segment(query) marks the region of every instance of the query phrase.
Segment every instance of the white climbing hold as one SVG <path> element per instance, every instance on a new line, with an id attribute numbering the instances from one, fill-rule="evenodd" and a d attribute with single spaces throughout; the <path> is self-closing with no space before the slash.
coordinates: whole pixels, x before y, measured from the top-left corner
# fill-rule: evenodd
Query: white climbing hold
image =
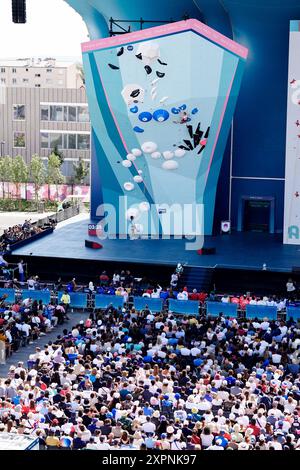
<path id="1" fill-rule="evenodd" d="M 127 191 L 132 191 L 134 188 L 134 184 L 130 182 L 125 182 L 124 185 L 124 189 Z"/>
<path id="2" fill-rule="evenodd" d="M 157 149 L 157 144 L 153 142 L 149 141 L 142 144 L 141 148 L 144 153 L 152 153 L 156 151 Z"/>
<path id="3" fill-rule="evenodd" d="M 135 148 L 131 150 L 131 152 L 134 156 L 138 157 L 142 155 L 142 151 L 139 149 Z"/>
<path id="4" fill-rule="evenodd" d="M 151 152 L 151 157 L 154 159 L 159 159 L 161 157 L 161 153 L 157 151 L 152 153 Z"/>
<path id="5" fill-rule="evenodd" d="M 174 170 L 178 168 L 178 163 L 176 161 L 172 160 L 168 160 L 166 161 L 162 164 L 162 168 L 166 170 Z"/>
<path id="6" fill-rule="evenodd" d="M 176 157 L 180 158 L 184 156 L 186 152 L 184 149 L 177 148 L 179 149 L 176 149 L 174 153 Z"/>
<path id="7" fill-rule="evenodd" d="M 139 210 L 142 212 L 146 212 L 150 210 L 150 204 L 147 202 L 141 202 L 139 205 Z"/>
<path id="8" fill-rule="evenodd" d="M 130 153 L 128 154 L 127 154 L 126 158 L 128 158 L 126 159 L 130 161 L 134 161 L 136 160 L 136 156 L 131 153 Z"/>
<path id="9" fill-rule="evenodd" d="M 151 85 L 153 86 L 161 79 L 157 78 L 155 79 L 151 82 Z"/>
<path id="10" fill-rule="evenodd" d="M 127 168 L 131 167 L 132 166 L 132 162 L 128 160 L 123 160 L 122 163 L 123 166 Z"/>
<path id="11" fill-rule="evenodd" d="M 138 174 L 141 175 L 143 174 L 143 171 L 142 170 L 138 170 Z"/>
<path id="12" fill-rule="evenodd" d="M 170 160 L 174 157 L 174 153 L 170 151 L 165 151 L 164 153 L 163 151 L 163 156 L 166 160 Z"/>
<path id="13" fill-rule="evenodd" d="M 163 103 L 170 97 L 166 96 L 164 97 L 158 102 Z"/>
<path id="14" fill-rule="evenodd" d="M 143 180 L 143 178 L 139 175 L 135 175 L 133 178 L 136 183 L 141 183 Z"/>

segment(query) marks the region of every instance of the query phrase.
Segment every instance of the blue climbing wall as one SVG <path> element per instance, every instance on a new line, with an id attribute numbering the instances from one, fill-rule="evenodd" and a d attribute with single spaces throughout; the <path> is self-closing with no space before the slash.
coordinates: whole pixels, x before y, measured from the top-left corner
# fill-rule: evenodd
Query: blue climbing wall
<path id="1" fill-rule="evenodd" d="M 247 50 L 196 20 L 189 20 L 170 25 L 153 28 L 115 38 L 92 41 L 83 45 L 83 56 L 94 140 L 92 171 L 92 217 L 97 219 L 97 209 L 101 200 L 117 214 L 117 227 L 109 228 L 113 233 L 126 233 L 129 225 L 129 217 L 132 213 L 145 233 L 178 234 L 192 234 L 198 226 L 198 233 L 212 234 L 216 188 L 225 145 L 241 81 Z M 170 216 L 175 204 L 182 215 L 175 224 L 170 223 Z M 204 207 L 204 228 L 202 228 L 201 208 Z"/>

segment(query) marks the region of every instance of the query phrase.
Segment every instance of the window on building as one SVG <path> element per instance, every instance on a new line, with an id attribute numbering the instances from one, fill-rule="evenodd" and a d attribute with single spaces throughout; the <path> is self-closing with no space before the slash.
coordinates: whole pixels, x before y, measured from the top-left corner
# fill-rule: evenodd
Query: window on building
<path id="1" fill-rule="evenodd" d="M 12 80 L 12 84 L 15 85 L 17 84 L 17 79 L 13 78 Z"/>
<path id="2" fill-rule="evenodd" d="M 89 150 L 90 148 L 90 135 L 88 134 L 78 134 L 78 141 L 77 148 L 81 150 Z"/>
<path id="3" fill-rule="evenodd" d="M 60 149 L 79 150 L 90 150 L 90 134 L 67 133 L 53 132 L 49 132 L 43 131 L 45 132 L 41 132 L 41 148 L 45 148 L 52 149 L 56 146 Z"/>
<path id="4" fill-rule="evenodd" d="M 14 137 L 13 146 L 19 148 L 24 148 L 26 147 L 25 134 L 24 132 L 14 132 Z"/>
<path id="5" fill-rule="evenodd" d="M 48 73 L 52 73 L 52 69 L 50 68 L 49 68 L 45 71 Z"/>
<path id="6" fill-rule="evenodd" d="M 60 122 L 64 120 L 63 107 L 64 106 L 51 105 L 50 108 L 50 121 L 58 121 Z"/>
<path id="7" fill-rule="evenodd" d="M 6 69 L 2 67 L 1 69 L 1 73 L 5 73 L 6 71 Z"/>
<path id="8" fill-rule="evenodd" d="M 35 87 L 41 87 L 41 85 L 39 84 L 35 84 Z"/>
<path id="9" fill-rule="evenodd" d="M 23 83 L 27 84 L 29 81 L 29 79 L 25 78 L 23 78 L 22 82 L 23 80 Z"/>
<path id="10" fill-rule="evenodd" d="M 6 79 L 5 78 L 1 78 L 0 82 L 1 84 L 5 84 L 6 83 Z"/>
<path id="11" fill-rule="evenodd" d="M 78 109 L 78 121 L 81 122 L 89 122 L 89 116 L 88 107 L 86 106 L 79 106 Z"/>
<path id="12" fill-rule="evenodd" d="M 46 106 L 42 105 L 41 108 L 41 120 L 44 121 L 48 121 L 49 119 L 49 106 Z"/>
<path id="13" fill-rule="evenodd" d="M 76 134 L 68 134 L 68 147 L 66 148 L 71 149 L 75 149 L 77 148 L 76 141 Z"/>
<path id="14" fill-rule="evenodd" d="M 52 148 L 52 149 L 56 147 L 59 149 L 62 149 L 63 147 L 63 143 L 62 134 L 56 133 L 51 133 L 50 136 L 50 148 Z"/>
<path id="15" fill-rule="evenodd" d="M 24 120 L 26 119 L 25 112 L 25 105 L 13 105 L 13 119 L 16 120 Z"/>
<path id="16" fill-rule="evenodd" d="M 16 68 L 12 68 L 12 73 L 17 73 L 17 69 Z"/>
<path id="17" fill-rule="evenodd" d="M 40 73 L 36 73 L 35 76 L 36 77 L 41 77 L 41 74 Z"/>
<path id="18" fill-rule="evenodd" d="M 69 106 L 68 109 L 68 120 L 71 122 L 75 122 L 77 121 L 76 106 Z"/>
<path id="19" fill-rule="evenodd" d="M 47 133 L 41 133 L 41 148 L 47 148 L 45 149 L 49 148 L 49 134 Z"/>

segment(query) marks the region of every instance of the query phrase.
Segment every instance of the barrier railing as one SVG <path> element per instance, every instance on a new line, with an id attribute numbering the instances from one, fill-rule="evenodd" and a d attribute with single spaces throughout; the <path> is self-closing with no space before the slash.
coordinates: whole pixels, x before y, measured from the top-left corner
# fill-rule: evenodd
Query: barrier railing
<path id="1" fill-rule="evenodd" d="M 237 304 L 208 301 L 201 305 L 201 302 L 189 300 L 187 301 L 172 299 L 167 299 L 167 303 L 161 298 L 132 297 L 126 304 L 133 307 L 137 310 L 142 310 L 147 307 L 153 312 L 168 311 L 175 314 L 198 316 L 208 316 L 217 317 L 221 315 L 232 318 L 245 317 L 248 319 L 257 319 L 261 320 L 265 318 L 269 320 L 284 319 L 288 320 L 292 319 L 296 321 L 300 320 L 300 307 L 289 306 L 283 311 L 278 311 L 276 307 L 260 305 L 247 305 L 245 310 L 239 309 Z M 69 303 L 71 308 L 98 310 L 105 309 L 111 305 L 115 308 L 120 308 L 124 306 L 125 302 L 122 296 L 103 294 L 92 294 L 84 292 L 69 292 L 71 302 Z M 52 290 L 39 290 L 0 288 L 0 298 L 6 295 L 6 302 L 11 303 L 28 298 L 39 301 L 41 300 L 44 304 L 61 302 L 63 291 L 56 292 Z"/>

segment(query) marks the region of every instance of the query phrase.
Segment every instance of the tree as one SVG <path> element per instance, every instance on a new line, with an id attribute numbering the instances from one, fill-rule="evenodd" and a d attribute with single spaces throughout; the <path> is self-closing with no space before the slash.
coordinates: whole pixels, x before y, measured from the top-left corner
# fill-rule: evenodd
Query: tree
<path id="1" fill-rule="evenodd" d="M 46 172 L 44 164 L 40 156 L 36 154 L 32 156 L 32 157 L 29 168 L 30 168 L 30 173 L 31 179 L 34 184 L 35 188 L 35 198 L 37 204 L 38 202 L 38 192 L 41 186 L 45 183 L 46 177 Z"/>
<path id="2" fill-rule="evenodd" d="M 47 175 L 47 183 L 50 184 L 55 184 L 56 186 L 56 192 L 58 195 L 58 190 L 57 185 L 65 182 L 65 178 L 62 173 L 61 170 L 61 163 L 60 158 L 55 154 L 53 153 L 52 152 L 48 158 Z"/>
<path id="3" fill-rule="evenodd" d="M 16 185 L 17 193 L 17 197 L 21 199 L 20 188 L 21 183 L 26 183 L 28 180 L 28 167 L 24 160 L 24 158 L 20 155 L 18 155 L 12 159 L 12 180 Z"/>
<path id="4" fill-rule="evenodd" d="M 85 178 L 89 175 L 89 167 L 90 169 L 89 163 L 85 162 L 80 156 L 78 163 L 73 163 L 73 167 L 74 173 L 73 177 L 74 183 L 78 184 L 82 184 L 83 183 Z"/>
<path id="5" fill-rule="evenodd" d="M 58 156 L 60 160 L 60 164 L 62 165 L 64 161 L 64 156 L 62 152 L 58 150 L 58 146 L 56 144 L 51 153 L 52 154 L 54 154 Z"/>
<path id="6" fill-rule="evenodd" d="M 11 182 L 13 179 L 13 163 L 12 158 L 8 156 L 5 156 L 0 158 L 0 178 L 2 182 L 3 190 L 3 198 L 5 198 L 4 182 Z"/>
<path id="7" fill-rule="evenodd" d="M 79 75 L 82 82 L 83 86 L 85 86 L 85 76 L 83 67 L 82 63 L 77 63 L 76 66 L 78 72 L 78 76 Z"/>

